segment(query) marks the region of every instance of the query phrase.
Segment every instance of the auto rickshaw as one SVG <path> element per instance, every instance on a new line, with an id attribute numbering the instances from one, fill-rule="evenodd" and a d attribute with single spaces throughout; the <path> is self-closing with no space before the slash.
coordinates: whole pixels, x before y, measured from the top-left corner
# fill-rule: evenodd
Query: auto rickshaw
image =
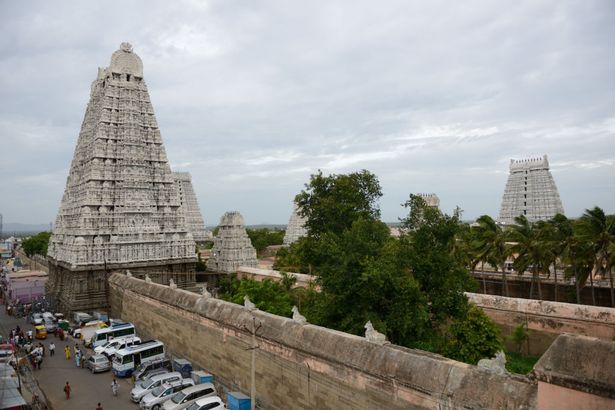
<path id="1" fill-rule="evenodd" d="M 35 327 L 35 338 L 38 339 L 46 339 L 47 337 L 47 331 L 45 326 L 44 325 L 40 325 Z"/>

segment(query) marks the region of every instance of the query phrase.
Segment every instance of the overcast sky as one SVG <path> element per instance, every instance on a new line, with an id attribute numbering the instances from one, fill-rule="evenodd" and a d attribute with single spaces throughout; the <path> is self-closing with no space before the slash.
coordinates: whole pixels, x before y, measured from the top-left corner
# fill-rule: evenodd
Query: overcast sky
<path id="1" fill-rule="evenodd" d="M 0 171 L 2 186 L 0 209 L 5 222 L 44 223 L 55 220 L 97 66 L 105 67 L 122 41 L 129 41 L 143 61 L 145 77 L 172 169 L 190 172 L 206 224 L 214 226 L 225 211 L 240 210 L 248 224 L 288 222 L 294 197 L 318 168 L 325 173 L 343 173 L 366 169 L 378 175 L 383 190 L 381 208 L 384 221 L 395 221 L 405 213 L 400 205 L 413 192 L 436 192 L 441 199 L 441 208 L 449 213 L 458 204 L 468 219 L 487 214 L 497 217 L 511 159 L 547 154 L 567 214 L 573 217 L 596 205 L 615 213 L 615 1 L 408 1 L 194 1 L 12 2 L 0 0 Z"/>

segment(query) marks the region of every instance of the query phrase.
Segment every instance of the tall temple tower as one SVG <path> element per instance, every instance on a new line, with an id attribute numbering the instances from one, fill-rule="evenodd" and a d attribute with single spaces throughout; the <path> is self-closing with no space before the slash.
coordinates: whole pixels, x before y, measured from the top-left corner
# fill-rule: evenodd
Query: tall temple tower
<path id="1" fill-rule="evenodd" d="M 289 219 L 286 229 L 285 235 L 283 239 L 283 244 L 288 245 L 292 244 L 300 238 L 307 235 L 307 230 L 305 226 L 306 219 L 299 214 L 297 206 L 295 202 L 293 209 L 293 211 Z"/>
<path id="2" fill-rule="evenodd" d="M 186 172 L 173 172 L 174 179 L 178 188 L 180 203 L 184 211 L 188 229 L 196 242 L 204 242 L 207 238 L 207 234 L 203 218 L 200 211 L 196 195 L 192 185 L 192 181 L 190 173 Z"/>
<path id="3" fill-rule="evenodd" d="M 429 207 L 435 208 L 439 208 L 440 204 L 440 200 L 436 193 L 418 193 L 417 195 L 421 197 Z"/>
<path id="4" fill-rule="evenodd" d="M 558 213 L 564 212 L 555 182 L 549 170 L 547 154 L 541 158 L 533 158 L 518 160 L 511 160 L 508 180 L 502 200 L 502 204 L 498 220 L 506 224 L 514 224 L 514 218 L 524 214 L 529 221 L 548 220 Z"/>
<path id="5" fill-rule="evenodd" d="M 143 75 L 142 60 L 134 53 L 130 44 L 122 43 L 120 49 L 113 53 L 109 68 L 99 69 L 96 80 L 92 83 L 90 96 L 68 176 L 64 193 L 48 249 L 49 271 L 47 294 L 58 301 L 60 310 L 69 311 L 100 309 L 109 306 L 107 277 L 112 271 L 128 269 L 136 276 L 149 275 L 155 282 L 166 283 L 172 278 L 179 287 L 189 287 L 195 284 L 195 242 L 187 227 L 178 192 L 168 161 Z"/>
<path id="6" fill-rule="evenodd" d="M 251 241 L 246 232 L 244 219 L 238 211 L 227 212 L 221 217 L 218 234 L 214 239 L 214 244 L 211 250 L 211 255 L 206 264 L 208 270 L 224 273 L 235 273 L 240 266 L 254 267 L 258 267 L 258 262 L 255 248 L 252 245 Z"/>

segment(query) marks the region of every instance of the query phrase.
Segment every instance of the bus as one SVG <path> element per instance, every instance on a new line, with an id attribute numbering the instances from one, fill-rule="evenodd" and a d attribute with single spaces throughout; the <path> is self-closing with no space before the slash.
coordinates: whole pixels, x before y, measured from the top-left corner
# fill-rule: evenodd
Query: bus
<path id="1" fill-rule="evenodd" d="M 108 341 L 114 338 L 132 336 L 136 336 L 135 328 L 132 323 L 123 323 L 121 324 L 116 324 L 108 327 L 97 329 L 91 337 L 87 345 L 92 348 L 95 348 L 106 343 Z"/>
<path id="2" fill-rule="evenodd" d="M 140 344 L 127 347 L 116 352 L 112 363 L 113 373 L 118 377 L 126 377 L 131 375 L 135 368 L 141 364 L 163 359 L 165 356 L 165 350 L 163 342 L 152 340 Z"/>

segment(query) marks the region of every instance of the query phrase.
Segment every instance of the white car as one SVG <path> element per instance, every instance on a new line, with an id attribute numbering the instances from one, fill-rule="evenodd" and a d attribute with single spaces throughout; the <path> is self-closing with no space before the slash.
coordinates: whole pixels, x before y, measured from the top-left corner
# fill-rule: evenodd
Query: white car
<path id="1" fill-rule="evenodd" d="M 188 387 L 194 386 L 194 380 L 189 378 L 167 383 L 165 383 L 153 389 L 140 400 L 140 408 L 144 410 L 159 410 L 165 402 L 172 398 L 174 394 Z"/>
<path id="2" fill-rule="evenodd" d="M 221 398 L 217 396 L 212 396 L 214 397 L 209 397 L 200 399 L 188 406 L 185 410 L 226 410 L 226 407 L 223 402 Z"/>
<path id="3" fill-rule="evenodd" d="M 201 383 L 191 387 L 186 388 L 172 396 L 170 400 L 166 401 L 162 407 L 165 410 L 183 410 L 193 403 L 202 398 L 209 397 L 217 395 L 216 389 L 212 383 Z"/>
<path id="4" fill-rule="evenodd" d="M 129 336 L 125 337 L 121 337 L 113 339 L 102 345 L 98 346 L 94 349 L 95 353 L 104 355 L 108 357 L 112 357 L 117 351 L 122 349 L 126 347 L 141 343 L 141 338 L 134 336 Z"/>
<path id="5" fill-rule="evenodd" d="M 139 403 L 142 398 L 149 393 L 149 391 L 161 385 L 166 382 L 171 382 L 183 379 L 180 372 L 171 372 L 157 375 L 150 378 L 149 377 L 144 379 L 140 382 L 136 383 L 135 387 L 131 390 L 131 400 L 136 403 Z"/>

